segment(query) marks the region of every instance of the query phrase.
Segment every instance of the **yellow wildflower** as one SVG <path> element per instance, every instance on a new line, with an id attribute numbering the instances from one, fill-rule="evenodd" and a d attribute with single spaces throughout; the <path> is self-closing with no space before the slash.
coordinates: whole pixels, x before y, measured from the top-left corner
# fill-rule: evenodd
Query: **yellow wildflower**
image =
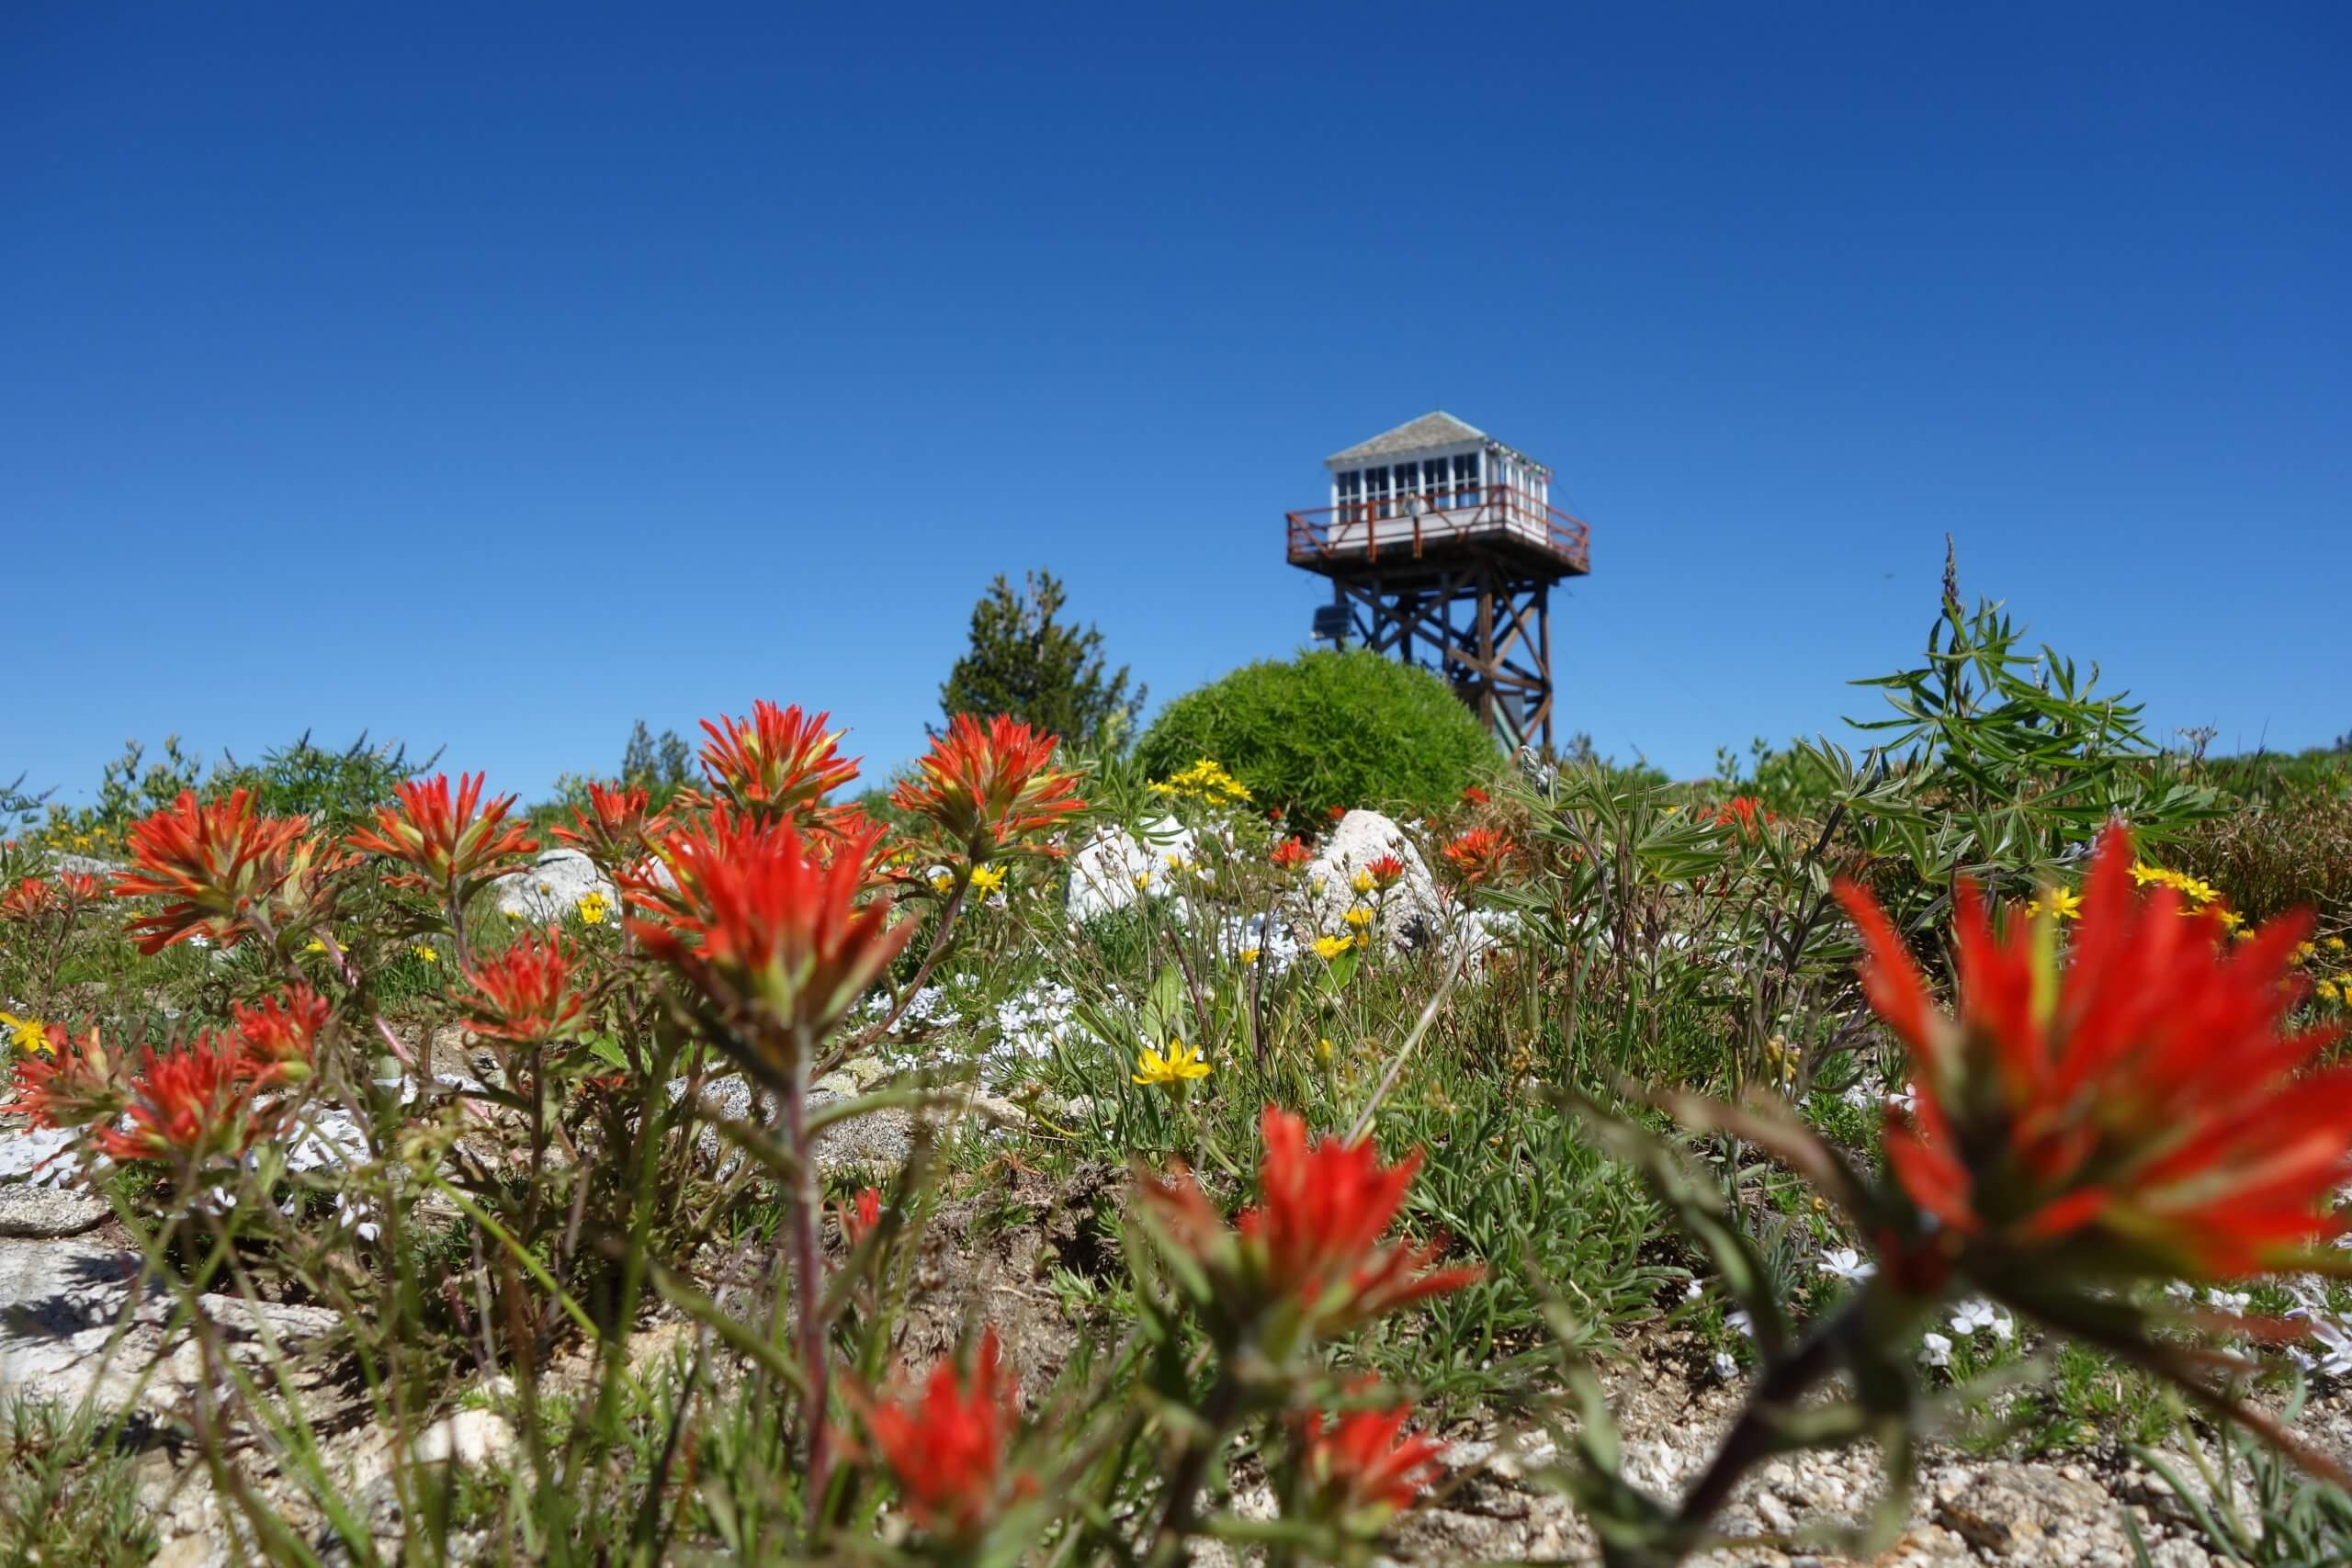
<path id="1" fill-rule="evenodd" d="M 1248 965 L 1257 963 L 1261 955 L 1261 948 L 1252 946 L 1242 948 L 1238 954 L 1238 960 L 1241 964 Z"/>
<path id="2" fill-rule="evenodd" d="M 1163 857 L 1168 869 L 1172 874 L 1181 874 L 1193 868 L 1193 863 L 1186 857 L 1179 853 L 1170 852 Z"/>
<path id="3" fill-rule="evenodd" d="M 2080 919 L 2081 897 L 2062 887 L 2053 886 L 2045 890 L 2041 896 L 2025 905 L 2025 912 L 2029 917 L 2064 919 Z"/>
<path id="4" fill-rule="evenodd" d="M 610 911 L 610 901 L 604 893 L 593 889 L 578 897 L 575 907 L 580 919 L 586 924 L 598 925 L 603 924 Z"/>
<path id="5" fill-rule="evenodd" d="M 50 1050 L 47 1035 L 47 1025 L 37 1020 L 0 1011 L 0 1032 L 5 1032 L 10 1044 L 17 1053 L 27 1055 L 48 1055 Z"/>
<path id="6" fill-rule="evenodd" d="M 437 964 L 439 960 L 437 950 L 429 944 L 416 943 L 412 946 L 412 954 L 421 961 L 429 964 Z"/>
<path id="7" fill-rule="evenodd" d="M 1166 779 L 1149 785 L 1153 793 L 1190 797 L 1216 804 L 1247 802 L 1250 797 L 1246 788 L 1216 761 L 1204 758 Z"/>
<path id="8" fill-rule="evenodd" d="M 1212 1069 L 1197 1050 L 1180 1040 L 1170 1042 L 1164 1055 L 1148 1046 L 1140 1052 L 1132 1082 L 1140 1086 L 1181 1087 L 1184 1082 L 1207 1077 Z"/>
<path id="9" fill-rule="evenodd" d="M 1313 949 L 1317 957 L 1332 963 L 1354 945 L 1351 938 L 1337 936 L 1322 936 L 1314 939 Z"/>
<path id="10" fill-rule="evenodd" d="M 1333 1055 L 1333 1044 L 1328 1037 L 1318 1039 L 1317 1047 L 1318 1057 L 1328 1063 Z"/>
<path id="11" fill-rule="evenodd" d="M 984 896 L 996 893 L 1004 886 L 1007 877 L 1007 869 L 1001 865 L 980 865 L 974 868 L 969 877 L 972 889 Z"/>
<path id="12" fill-rule="evenodd" d="M 1348 909 L 1343 916 L 1343 922 L 1353 931 L 1361 931 L 1371 925 L 1374 919 L 1374 912 L 1368 907 L 1358 905 Z"/>
<path id="13" fill-rule="evenodd" d="M 315 936 L 308 941 L 305 945 L 305 951 L 309 953 L 322 953 L 327 952 L 327 944 L 322 939 Z"/>
<path id="14" fill-rule="evenodd" d="M 2340 936 L 2331 936 L 2325 940 L 2324 945 L 2330 953 L 2342 953 L 2346 951 L 2346 945 L 2345 939 Z"/>
<path id="15" fill-rule="evenodd" d="M 2335 1002 L 2338 997 L 2337 987 L 2332 981 L 2323 980 L 2314 985 L 2314 995 L 2321 1001 Z"/>
<path id="16" fill-rule="evenodd" d="M 1151 880 L 1151 874 L 1148 870 L 1133 874 L 1132 883 L 1138 891 L 1148 891 Z"/>
<path id="17" fill-rule="evenodd" d="M 1356 872 L 1351 880 L 1351 886 L 1357 895 L 1362 896 L 1370 894 L 1375 886 L 1375 880 L 1369 870 Z"/>

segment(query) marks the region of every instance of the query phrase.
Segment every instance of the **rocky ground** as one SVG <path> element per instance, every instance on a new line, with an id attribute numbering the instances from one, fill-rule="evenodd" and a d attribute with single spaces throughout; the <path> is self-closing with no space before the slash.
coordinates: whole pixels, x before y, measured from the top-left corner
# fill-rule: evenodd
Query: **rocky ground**
<path id="1" fill-rule="evenodd" d="M 167 1303 L 156 1294 L 131 1306 L 138 1260 L 102 1202 L 69 1190 L 0 1179 L 0 1390 L 69 1403 L 87 1395 L 112 1408 L 136 1402 L 151 1417 L 141 1487 L 166 1541 L 163 1561 L 178 1568 L 234 1561 L 209 1482 L 187 1447 L 165 1439 L 190 1410 L 200 1369 L 184 1335 L 166 1340 Z M 1061 1372 L 1076 1334 L 1050 1281 L 1057 1269 L 1108 1280 L 1118 1269 L 1092 1217 L 1116 1200 L 1121 1175 L 1107 1166 L 1054 1181 L 1007 1160 L 985 1196 L 950 1204 L 925 1235 L 901 1342 L 907 1361 L 919 1369 L 983 1317 L 1004 1327 L 1009 1356 L 1035 1396 Z M 2177 1502 L 2152 1473 L 2117 1450 L 2053 1461 L 1982 1457 L 1929 1450 L 1905 1532 L 1875 1563 L 1915 1565 L 1990 1562 L 2124 1568 L 2136 1562 L 2127 1516 L 2159 1568 L 2218 1562 Z M 1452 1473 L 1438 1497 L 1399 1529 L 1395 1551 L 1405 1562 L 1593 1561 L 1595 1540 L 1569 1505 L 1543 1483 L 1559 1453 L 1543 1430 L 1468 1424 L 1449 1432 Z M 1704 1357 L 1678 1334 L 1657 1333 L 1603 1368 L 1625 1439 L 1629 1478 L 1668 1495 L 1688 1483 L 1736 1413 L 1740 1389 L 1704 1371 Z M 1781 1540 L 1712 1553 L 1711 1565 L 1840 1564 L 1834 1536 L 1860 1523 L 1883 1487 L 1874 1453 L 1789 1456 L 1766 1466 L 1742 1491 L 1722 1522 L 1727 1532 Z M 333 1369 L 311 1363 L 307 1378 L 334 1433 L 329 1449 L 338 1472 L 379 1513 L 388 1504 L 385 1444 L 359 1408 L 335 1414 Z M 265 1333 L 292 1350 L 334 1340 L 333 1315 L 300 1306 L 271 1306 L 258 1314 L 232 1298 L 206 1300 L 232 1354 L 254 1357 Z M 424 1436 L 424 1451 L 450 1463 L 488 1463 L 512 1445 L 513 1430 L 493 1409 L 459 1409 Z M 2318 1400 L 2298 1422 L 2305 1438 L 2327 1451 L 2352 1455 L 2352 1400 Z M 903 1122 L 839 1151 L 845 1163 L 901 1158 L 911 1127 Z M 686 1330 L 670 1324 L 643 1336 L 639 1361 L 651 1361 Z M 1242 1509 L 1270 1509 L 1271 1500 L 1244 1489 Z M 307 1507 L 289 1495 L 287 1513 L 299 1525 Z"/>

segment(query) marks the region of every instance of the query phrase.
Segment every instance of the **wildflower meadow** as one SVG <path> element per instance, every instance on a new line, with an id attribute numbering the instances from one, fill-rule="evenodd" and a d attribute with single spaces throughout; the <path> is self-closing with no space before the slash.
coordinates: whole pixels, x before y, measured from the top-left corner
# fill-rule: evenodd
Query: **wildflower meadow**
<path id="1" fill-rule="evenodd" d="M 1240 753 L 1156 764 L 1110 729 L 1081 743 L 1003 715 L 957 714 L 913 766 L 875 788 L 833 716 L 762 699 L 707 722 L 671 781 L 581 780 L 546 804 L 392 748 L 297 749 L 246 771 L 129 764 L 95 807 L 54 810 L 0 851 L 6 1100 L 0 1106 L 0 1562 L 335 1563 L 1681 1562 L 2342 1562 L 2352 1556 L 2352 1253 L 2343 1247 L 2352 1164 L 2350 761 L 2213 758 L 2153 744 L 2130 705 L 1951 592 L 1924 661 L 1870 682 L 1886 704 L 1852 733 L 1724 758 L 1719 778 L 1680 783 L 1589 755 L 1487 754 L 1444 791 L 1329 797 Z"/>

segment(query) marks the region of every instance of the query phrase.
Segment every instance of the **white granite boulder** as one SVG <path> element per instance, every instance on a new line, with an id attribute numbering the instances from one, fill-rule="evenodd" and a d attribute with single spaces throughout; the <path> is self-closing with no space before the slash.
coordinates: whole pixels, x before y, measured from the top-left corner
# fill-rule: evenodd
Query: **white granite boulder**
<path id="1" fill-rule="evenodd" d="M 1309 936 L 1346 934 L 1346 912 L 1359 905 L 1374 909 L 1380 935 L 1395 949 L 1411 948 L 1424 942 L 1443 920 L 1444 904 L 1424 861 L 1397 823 L 1377 811 L 1349 810 L 1303 872 L 1294 906 L 1295 917 Z M 1378 859 L 1393 854 L 1405 866 L 1401 877 L 1384 891 L 1358 893 L 1353 881 Z"/>
<path id="2" fill-rule="evenodd" d="M 619 916 L 618 891 L 584 852 L 570 848 L 552 848 L 542 852 L 529 870 L 500 877 L 492 885 L 499 912 L 546 924 L 572 916 L 581 899 L 593 893 L 602 896 L 609 907 L 608 919 Z"/>
<path id="3" fill-rule="evenodd" d="M 1131 907 L 1145 895 L 1162 897 L 1178 887 L 1178 874 L 1171 863 L 1189 863 L 1193 856 L 1194 834 L 1164 816 L 1148 820 L 1139 826 L 1140 838 L 1114 824 L 1100 828 L 1072 854 L 1065 909 L 1073 919 L 1083 921 Z"/>

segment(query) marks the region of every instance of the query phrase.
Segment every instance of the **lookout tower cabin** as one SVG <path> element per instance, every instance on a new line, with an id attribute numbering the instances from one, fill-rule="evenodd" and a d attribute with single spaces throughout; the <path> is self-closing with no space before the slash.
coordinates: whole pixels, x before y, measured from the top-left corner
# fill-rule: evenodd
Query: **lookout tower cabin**
<path id="1" fill-rule="evenodd" d="M 1550 504 L 1551 469 L 1441 411 L 1423 416 L 1329 457 L 1329 505 L 1287 513 L 1289 563 L 1330 580 L 1333 604 L 1316 615 L 1315 635 L 1343 645 L 1351 637 L 1374 650 L 1438 671 L 1509 746 L 1553 742 L 1553 682 L 1549 633 L 1549 589 L 1555 581 L 1589 573 L 1589 527 Z"/>

